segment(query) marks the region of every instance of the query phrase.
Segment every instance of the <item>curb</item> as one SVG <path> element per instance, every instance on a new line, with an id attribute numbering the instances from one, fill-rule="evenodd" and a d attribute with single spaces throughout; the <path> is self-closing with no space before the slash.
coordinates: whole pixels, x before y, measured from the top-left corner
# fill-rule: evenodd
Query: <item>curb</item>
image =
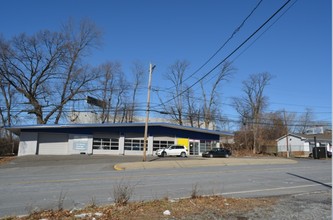
<path id="1" fill-rule="evenodd" d="M 276 159 L 271 160 L 263 159 L 251 159 L 231 160 L 233 159 L 222 160 L 219 158 L 214 158 L 204 161 L 200 160 L 200 161 L 193 160 L 183 161 L 166 161 L 149 163 L 139 162 L 119 163 L 114 166 L 114 170 L 119 171 L 127 170 L 150 169 L 162 168 L 166 169 L 171 168 L 181 168 L 198 167 L 221 166 L 239 166 L 243 165 L 247 166 L 250 165 L 262 165 L 285 164 L 294 164 L 298 162 L 290 159 Z"/>
<path id="2" fill-rule="evenodd" d="M 116 164 L 115 166 L 114 164 L 114 168 L 113 166 L 114 170 L 118 171 L 122 171 L 126 169 L 122 167 L 121 168 L 120 164 Z"/>

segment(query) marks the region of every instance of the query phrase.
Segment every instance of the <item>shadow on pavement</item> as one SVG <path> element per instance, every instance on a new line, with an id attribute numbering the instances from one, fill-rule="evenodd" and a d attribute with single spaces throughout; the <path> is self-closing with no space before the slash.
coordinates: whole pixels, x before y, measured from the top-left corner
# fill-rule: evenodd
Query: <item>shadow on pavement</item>
<path id="1" fill-rule="evenodd" d="M 326 187 L 331 188 L 332 188 L 332 186 L 318 181 L 311 179 L 305 177 L 290 173 L 286 173 L 289 175 L 290 175 L 303 179 L 307 180 L 311 182 L 317 183 Z"/>

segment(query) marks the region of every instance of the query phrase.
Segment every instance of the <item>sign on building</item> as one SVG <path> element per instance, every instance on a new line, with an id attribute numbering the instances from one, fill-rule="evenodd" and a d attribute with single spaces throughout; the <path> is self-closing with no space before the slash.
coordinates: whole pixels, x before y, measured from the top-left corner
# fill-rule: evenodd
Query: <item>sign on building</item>
<path id="1" fill-rule="evenodd" d="M 106 102 L 102 100 L 97 99 L 89 96 L 87 96 L 86 99 L 88 104 L 89 104 L 103 108 L 106 108 Z"/>
<path id="2" fill-rule="evenodd" d="M 311 127 L 313 128 L 308 128 L 305 133 L 308 134 L 323 134 L 324 132 L 324 128 L 322 127 Z"/>

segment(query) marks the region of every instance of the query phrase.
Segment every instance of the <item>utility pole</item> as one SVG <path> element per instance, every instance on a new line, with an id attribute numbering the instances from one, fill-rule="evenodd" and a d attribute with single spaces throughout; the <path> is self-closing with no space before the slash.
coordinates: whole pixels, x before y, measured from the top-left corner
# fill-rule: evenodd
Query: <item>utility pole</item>
<path id="1" fill-rule="evenodd" d="M 286 157 L 288 158 L 290 157 L 289 152 L 289 148 L 288 144 L 289 145 L 288 141 L 289 135 L 287 134 L 289 134 L 287 122 L 285 109 L 284 111 L 284 121 L 286 129 Z"/>
<path id="2" fill-rule="evenodd" d="M 146 116 L 145 123 L 144 137 L 143 150 L 143 161 L 146 161 L 146 152 L 147 144 L 148 126 L 149 117 L 150 105 L 150 97 L 151 83 L 152 73 L 156 65 L 154 65 L 150 64 L 149 71 L 148 91 L 147 100 Z"/>

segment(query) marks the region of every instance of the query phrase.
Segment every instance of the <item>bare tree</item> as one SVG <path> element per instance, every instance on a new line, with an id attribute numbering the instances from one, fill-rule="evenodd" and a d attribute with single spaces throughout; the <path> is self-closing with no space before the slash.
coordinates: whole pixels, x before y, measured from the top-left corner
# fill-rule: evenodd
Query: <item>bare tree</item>
<path id="1" fill-rule="evenodd" d="M 312 127 L 314 123 L 313 122 L 313 118 L 314 118 L 312 110 L 310 108 L 306 108 L 304 113 L 302 113 L 299 117 L 298 122 L 298 126 L 296 128 L 296 132 L 299 133 L 305 133 L 307 128 Z"/>
<path id="2" fill-rule="evenodd" d="M 194 96 L 193 90 L 188 88 L 184 94 L 185 98 L 185 101 L 187 108 L 186 120 L 188 120 L 190 124 L 191 127 L 196 127 L 200 128 L 201 124 L 200 119 L 200 107 L 198 104 L 197 100 Z"/>
<path id="3" fill-rule="evenodd" d="M 123 122 L 127 120 L 128 114 L 128 103 L 127 94 L 129 87 L 127 82 L 125 79 L 121 66 L 120 62 L 113 62 L 109 61 L 99 66 L 98 71 L 100 77 L 96 86 L 96 90 L 93 94 L 102 100 L 105 105 L 101 106 L 102 110 L 100 117 L 102 123 L 107 122 Z"/>
<path id="4" fill-rule="evenodd" d="M 0 106 L 0 110 L 1 124 L 4 126 L 8 126 L 12 125 L 12 117 L 14 114 L 12 110 L 13 105 L 15 100 L 17 100 L 16 93 L 12 86 L 8 82 L 4 77 L 1 77 L 0 84 L 0 97 L 1 103 L 4 103 Z M 6 56 L 6 51 L 8 50 L 9 44 L 4 40 L 2 36 L 0 36 L 0 49 L 2 56 Z M 1 61 L 0 65 L 0 71 L 4 71 L 6 68 L 6 64 Z M 5 136 L 10 139 L 10 142 L 12 139 L 12 134 L 5 131 Z"/>
<path id="5" fill-rule="evenodd" d="M 146 73 L 145 69 L 142 64 L 138 62 L 134 62 L 133 64 L 132 71 L 133 76 L 132 89 L 132 102 L 128 110 L 128 120 L 129 122 L 133 122 L 135 112 L 136 102 L 136 97 L 139 87 L 142 83 L 145 78 L 145 73 Z"/>
<path id="6" fill-rule="evenodd" d="M 204 124 L 206 129 L 209 128 L 210 123 L 216 119 L 218 111 L 219 106 L 218 99 L 219 95 L 218 97 L 219 92 L 218 89 L 221 82 L 227 80 L 230 75 L 233 74 L 234 68 L 232 67 L 230 62 L 224 62 L 217 76 L 211 86 L 205 86 L 204 82 L 202 80 L 200 84 L 202 89 L 203 101 L 203 114 Z"/>
<path id="7" fill-rule="evenodd" d="M 4 103 L 4 105 L 0 106 L 0 110 L 1 124 L 3 126 L 10 126 L 15 123 L 16 119 L 20 112 L 19 110 L 15 111 L 14 109 L 16 105 L 17 108 L 17 94 L 16 92 L 9 83 L 4 80 L 0 81 L 0 97 L 1 103 Z M 12 132 L 5 130 L 1 131 L 5 138 L 7 138 L 11 143 L 13 140 L 13 136 Z"/>
<path id="8" fill-rule="evenodd" d="M 287 112 L 286 110 L 282 110 L 281 113 L 282 115 L 283 113 L 283 120 L 285 127 L 285 134 L 288 134 L 289 132 L 293 133 L 297 127 L 297 125 L 296 127 L 294 123 L 296 116 L 296 114 L 292 112 Z"/>
<path id="9" fill-rule="evenodd" d="M 128 96 L 127 98 L 128 87 L 129 87 L 127 82 L 123 74 L 124 73 L 122 73 L 118 75 L 117 84 L 117 88 L 115 92 L 116 101 L 114 105 L 114 114 L 113 123 L 120 122 L 124 122 L 128 108 Z M 121 115 L 123 116 L 118 116 Z"/>
<path id="10" fill-rule="evenodd" d="M 88 53 L 93 48 L 98 45 L 100 37 L 100 32 L 94 24 L 86 20 L 80 23 L 78 30 L 75 29 L 73 23 L 69 22 L 61 32 L 41 31 L 34 35 L 30 36 L 23 34 L 15 37 L 11 40 L 8 48 L 0 51 L 1 62 L 0 73 L 11 85 L 19 93 L 26 99 L 27 108 L 27 113 L 35 116 L 38 124 L 46 124 L 53 117 L 54 123 L 58 123 L 63 113 L 64 106 L 70 101 L 80 94 L 82 94 L 88 90 L 88 86 L 90 82 L 96 79 L 96 75 L 90 71 L 88 67 L 82 64 L 82 60 Z"/>
<path id="11" fill-rule="evenodd" d="M 101 92 L 101 100 L 105 103 L 107 104 L 98 107 L 102 109 L 100 116 L 100 118 L 102 123 L 107 122 L 109 122 L 110 118 L 110 110 L 111 112 L 113 94 L 115 89 L 116 83 L 116 76 L 120 70 L 120 63 L 107 62 L 103 64 L 101 64 L 98 68 L 98 73 L 100 77 L 99 77 L 97 86 L 96 90 L 94 94 L 96 97 L 96 93 Z"/>
<path id="12" fill-rule="evenodd" d="M 245 123 L 251 124 L 251 127 L 253 135 L 253 153 L 257 153 L 257 148 L 260 148 L 260 144 L 258 147 L 259 132 L 260 126 L 261 116 L 264 110 L 268 103 L 268 98 L 264 95 L 264 91 L 267 86 L 272 78 L 272 77 L 269 73 L 265 72 L 266 73 L 251 74 L 247 80 L 243 81 L 243 87 L 242 89 L 244 93 L 244 97 L 239 97 L 233 98 L 233 102 L 236 110 L 241 116 L 241 120 Z"/>
<path id="13" fill-rule="evenodd" d="M 166 111 L 171 113 L 171 117 L 175 120 L 176 120 L 179 125 L 183 125 L 184 115 L 184 107 L 183 109 L 184 101 L 184 94 L 183 94 L 185 89 L 184 80 L 185 73 L 189 66 L 188 62 L 184 60 L 177 60 L 174 64 L 170 66 L 168 71 L 165 75 L 166 79 L 172 83 L 173 87 L 172 98 L 173 98 L 171 103 L 166 106 L 163 107 Z"/>
<path id="14" fill-rule="evenodd" d="M 259 138 L 261 138 L 261 143 L 267 146 L 276 146 L 276 139 L 277 139 L 282 136 L 285 135 L 285 131 L 289 128 L 288 127 L 285 123 L 285 116 L 284 112 L 278 111 L 275 112 L 267 113 L 263 115 L 261 123 L 262 126 L 260 126 L 261 135 L 259 135 Z"/>

